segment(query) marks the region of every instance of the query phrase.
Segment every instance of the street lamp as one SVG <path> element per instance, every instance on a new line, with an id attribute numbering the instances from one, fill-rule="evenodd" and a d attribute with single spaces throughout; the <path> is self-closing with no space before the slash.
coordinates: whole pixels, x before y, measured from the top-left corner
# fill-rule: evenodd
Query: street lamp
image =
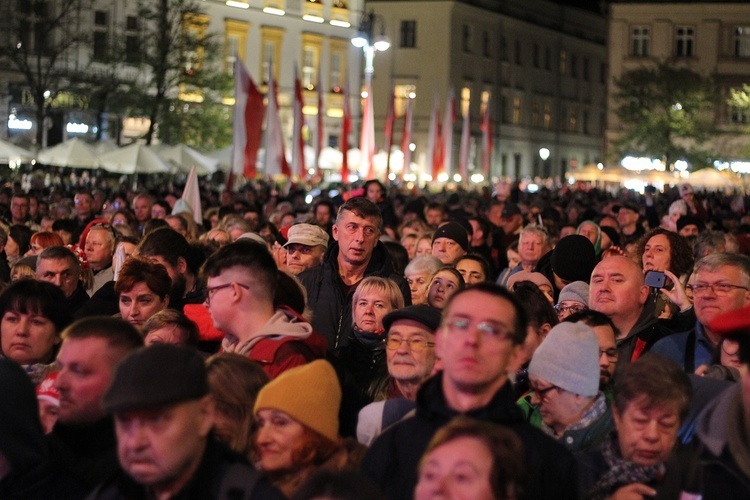
<path id="1" fill-rule="evenodd" d="M 355 47 L 362 48 L 365 56 L 365 71 L 366 83 L 369 84 L 374 70 L 373 64 L 375 52 L 379 51 L 383 52 L 389 49 L 390 45 L 390 41 L 385 35 L 385 24 L 382 16 L 377 15 L 373 12 L 363 14 L 357 34 L 352 38 L 351 42 Z M 379 23 L 380 31 L 380 35 L 374 36 L 375 23 Z"/>

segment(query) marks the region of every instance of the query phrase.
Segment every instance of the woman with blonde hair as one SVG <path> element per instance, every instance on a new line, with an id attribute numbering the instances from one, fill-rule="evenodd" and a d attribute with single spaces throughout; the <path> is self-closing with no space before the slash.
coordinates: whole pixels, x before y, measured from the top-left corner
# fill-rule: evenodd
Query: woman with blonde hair
<path id="1" fill-rule="evenodd" d="M 218 353 L 206 359 L 207 374 L 210 393 L 215 405 L 215 420 L 214 431 L 218 438 L 234 450 L 247 458 L 250 462 L 254 462 L 253 441 L 256 426 L 253 410 L 259 390 L 270 381 L 268 376 L 260 365 L 244 356 L 233 353 Z"/>
<path id="2" fill-rule="evenodd" d="M 318 471 L 356 471 L 365 450 L 364 446 L 351 439 L 343 440 L 339 435 L 339 412 L 342 394 L 337 375 L 330 363 L 324 360 L 316 360 L 307 364 L 287 370 L 263 387 L 259 393 L 254 407 L 257 429 L 255 444 L 259 468 L 267 473 L 271 483 L 287 497 L 291 497 L 305 481 Z"/>

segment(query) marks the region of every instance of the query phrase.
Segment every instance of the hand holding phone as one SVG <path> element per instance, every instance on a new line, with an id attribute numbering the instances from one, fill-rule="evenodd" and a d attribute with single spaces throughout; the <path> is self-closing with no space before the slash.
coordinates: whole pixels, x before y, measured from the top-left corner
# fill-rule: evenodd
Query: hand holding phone
<path id="1" fill-rule="evenodd" d="M 645 283 L 648 287 L 659 289 L 664 287 L 666 282 L 666 276 L 664 272 L 656 271 L 648 271 L 645 276 Z"/>

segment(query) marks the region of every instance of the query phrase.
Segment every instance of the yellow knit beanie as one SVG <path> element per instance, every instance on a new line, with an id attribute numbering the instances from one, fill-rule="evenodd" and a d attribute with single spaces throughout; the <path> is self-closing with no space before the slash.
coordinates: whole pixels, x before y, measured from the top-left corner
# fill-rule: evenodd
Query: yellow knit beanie
<path id="1" fill-rule="evenodd" d="M 254 414 L 263 409 L 275 409 L 286 413 L 299 422 L 334 442 L 338 440 L 339 421 L 338 416 L 342 396 L 338 378 L 334 369 L 329 362 L 321 359 L 287 370 L 263 387 L 257 397 L 254 408 Z"/>

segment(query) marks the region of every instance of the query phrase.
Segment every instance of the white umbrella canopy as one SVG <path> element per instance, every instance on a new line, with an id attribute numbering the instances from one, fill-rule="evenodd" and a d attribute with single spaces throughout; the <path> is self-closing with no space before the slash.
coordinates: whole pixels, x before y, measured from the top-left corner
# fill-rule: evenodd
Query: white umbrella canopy
<path id="1" fill-rule="evenodd" d="M 178 145 L 162 147 L 157 150 L 158 155 L 164 160 L 173 165 L 180 171 L 188 173 L 194 165 L 195 166 L 197 175 L 202 176 L 215 173 L 218 169 L 220 162 L 218 159 L 210 157 L 186 145 Z"/>
<path id="2" fill-rule="evenodd" d="M 92 146 L 94 150 L 97 155 L 101 155 L 118 149 L 118 146 L 115 141 L 110 139 L 106 139 L 95 143 Z"/>
<path id="3" fill-rule="evenodd" d="M 220 165 L 227 167 L 231 166 L 233 161 L 232 157 L 233 153 L 233 146 L 231 145 L 211 152 L 206 154 L 209 158 L 215 159 L 219 161 Z"/>
<path id="4" fill-rule="evenodd" d="M 152 149 L 145 145 L 137 143 L 100 155 L 99 159 L 101 168 L 110 172 L 122 174 L 139 174 L 168 173 L 171 171 L 169 165 L 160 158 Z"/>
<path id="5" fill-rule="evenodd" d="M 99 160 L 97 154 L 93 148 L 84 141 L 78 138 L 73 138 L 54 146 L 41 150 L 37 156 L 37 161 L 44 164 L 65 167 L 87 169 L 99 167 Z"/>
<path id="6" fill-rule="evenodd" d="M 688 182 L 694 186 L 712 189 L 732 188 L 741 186 L 741 178 L 736 174 L 727 170 L 720 171 L 714 168 L 709 167 L 689 173 Z"/>
<path id="7" fill-rule="evenodd" d="M 0 140 L 0 163 L 7 163 L 14 162 L 18 163 L 33 160 L 35 156 L 32 152 L 14 145 L 8 141 Z"/>

